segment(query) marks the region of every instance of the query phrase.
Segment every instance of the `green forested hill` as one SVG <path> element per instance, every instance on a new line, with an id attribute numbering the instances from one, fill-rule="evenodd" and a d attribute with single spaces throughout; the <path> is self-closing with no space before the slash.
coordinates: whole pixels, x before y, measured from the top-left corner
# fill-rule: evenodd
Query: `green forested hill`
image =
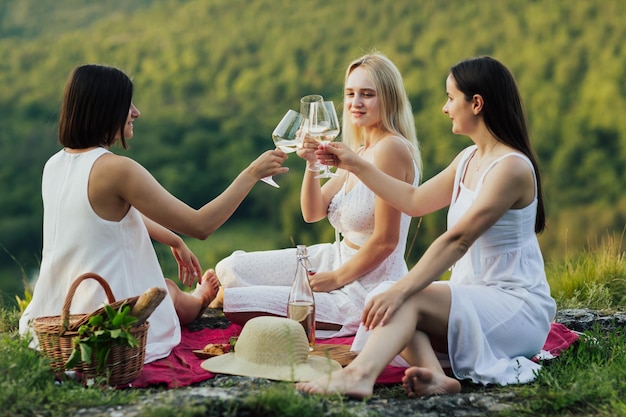
<path id="1" fill-rule="evenodd" d="M 221 192 L 240 170 L 259 153 L 272 147 L 270 132 L 287 108 L 297 109 L 299 96 L 315 92 L 340 102 L 345 67 L 352 59 L 374 48 L 388 55 L 402 71 L 412 103 L 428 179 L 471 142 L 451 133 L 449 120 L 440 112 L 445 100 L 444 82 L 449 67 L 463 58 L 487 53 L 503 61 L 516 74 L 528 111 L 534 140 L 542 165 L 550 227 L 540 238 L 547 257 L 554 260 L 577 251 L 608 232 L 622 232 L 626 221 L 626 116 L 626 7 L 621 0 L 590 1 L 548 0 L 511 0 L 500 2 L 468 2 L 448 0 L 307 1 L 269 0 L 148 0 L 87 2 L 80 0 L 6 0 L 0 3 L 0 247 L 0 287 L 10 292 L 21 286 L 19 266 L 30 272 L 36 269 L 41 246 L 40 172 L 46 159 L 59 148 L 56 138 L 56 120 L 64 83 L 73 66 L 90 62 L 119 66 L 134 78 L 136 104 L 142 112 L 128 154 L 147 166 L 171 192 L 196 208 Z M 263 221 L 288 246 L 291 238 L 306 244 L 333 237 L 326 222 L 308 226 L 301 221 L 298 195 L 303 163 L 294 156 L 287 162 L 293 171 L 278 178 L 280 191 L 259 184 L 229 224 Z M 445 226 L 443 213 L 424 217 L 411 257 L 413 261 Z"/>

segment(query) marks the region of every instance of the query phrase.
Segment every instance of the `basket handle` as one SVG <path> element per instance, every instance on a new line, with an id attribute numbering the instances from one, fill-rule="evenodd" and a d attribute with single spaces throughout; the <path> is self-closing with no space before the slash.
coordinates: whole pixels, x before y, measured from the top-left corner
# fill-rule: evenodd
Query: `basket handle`
<path id="1" fill-rule="evenodd" d="M 70 309 L 73 298 L 78 287 L 85 279 L 94 279 L 101 285 L 107 297 L 109 304 L 115 303 L 115 298 L 109 285 L 105 279 L 96 273 L 88 272 L 79 276 L 71 285 L 66 296 L 62 310 L 61 319 L 62 325 L 60 334 L 63 334 L 69 327 L 69 323 Z"/>

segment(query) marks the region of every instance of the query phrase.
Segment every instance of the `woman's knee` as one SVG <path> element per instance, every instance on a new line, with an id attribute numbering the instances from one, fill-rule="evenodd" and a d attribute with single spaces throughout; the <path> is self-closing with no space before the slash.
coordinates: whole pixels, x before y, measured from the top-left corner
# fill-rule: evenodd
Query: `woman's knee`
<path id="1" fill-rule="evenodd" d="M 229 256 L 219 261 L 215 266 L 215 273 L 222 286 L 225 288 L 236 286 L 235 279 L 235 275 L 234 271 L 236 267 L 236 257 L 234 253 Z"/>

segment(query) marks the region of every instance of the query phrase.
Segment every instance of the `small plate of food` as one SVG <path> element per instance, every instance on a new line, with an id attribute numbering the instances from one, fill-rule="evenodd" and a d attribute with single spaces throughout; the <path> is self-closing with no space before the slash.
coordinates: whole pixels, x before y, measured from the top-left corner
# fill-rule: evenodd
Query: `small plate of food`
<path id="1" fill-rule="evenodd" d="M 222 355 L 231 351 L 231 345 L 228 343 L 210 343 L 205 345 L 203 349 L 199 350 L 193 350 L 194 354 L 201 359 L 205 359 L 210 358 L 216 356 Z"/>

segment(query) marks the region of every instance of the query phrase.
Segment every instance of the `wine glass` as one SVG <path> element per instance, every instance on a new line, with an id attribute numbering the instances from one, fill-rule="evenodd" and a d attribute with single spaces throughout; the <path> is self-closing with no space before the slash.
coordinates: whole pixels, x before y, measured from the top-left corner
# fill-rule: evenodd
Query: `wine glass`
<path id="1" fill-rule="evenodd" d="M 272 186 L 276 188 L 280 188 L 280 186 L 275 182 L 271 176 L 269 176 L 261 179 L 261 181 L 265 182 L 267 184 Z"/>
<path id="2" fill-rule="evenodd" d="M 295 152 L 302 144 L 305 132 L 304 127 L 305 118 L 302 114 L 290 109 L 285 114 L 272 133 L 272 138 L 277 148 L 286 153 Z"/>
<path id="3" fill-rule="evenodd" d="M 311 112 L 312 107 L 314 108 L 323 101 L 323 96 L 316 94 L 308 95 L 301 98 L 300 103 L 300 113 L 304 116 L 306 120 L 307 129 L 308 131 L 308 125 L 309 119 Z M 325 168 L 316 161 L 315 163 L 306 166 L 308 170 L 319 172 Z"/>
<path id="4" fill-rule="evenodd" d="M 321 95 L 313 94 L 314 95 L 309 95 L 303 96 L 300 100 L 300 113 L 306 118 L 308 118 L 310 113 L 310 105 L 313 103 L 318 103 L 323 101 L 323 97 Z"/>
<path id="5" fill-rule="evenodd" d="M 277 148 L 286 153 L 295 152 L 300 145 L 302 144 L 304 136 L 304 124 L 305 118 L 299 113 L 293 110 L 289 109 L 275 128 L 272 134 L 272 138 Z M 270 177 L 261 178 L 266 183 L 280 189 L 280 186 Z"/>
<path id="6" fill-rule="evenodd" d="M 309 122 L 308 134 L 327 145 L 327 143 L 332 141 L 339 135 L 340 129 L 337 113 L 333 101 L 322 101 L 315 115 L 311 114 Z M 339 175 L 330 171 L 330 167 L 327 165 L 321 165 L 323 172 L 314 178 L 330 178 Z"/>
<path id="7" fill-rule="evenodd" d="M 272 133 L 272 139 L 277 148 L 286 153 L 295 152 L 302 143 L 304 139 L 304 117 L 296 111 L 290 109 L 289 108 Z M 272 177 L 260 178 L 265 183 L 277 188 L 281 188 Z"/>

